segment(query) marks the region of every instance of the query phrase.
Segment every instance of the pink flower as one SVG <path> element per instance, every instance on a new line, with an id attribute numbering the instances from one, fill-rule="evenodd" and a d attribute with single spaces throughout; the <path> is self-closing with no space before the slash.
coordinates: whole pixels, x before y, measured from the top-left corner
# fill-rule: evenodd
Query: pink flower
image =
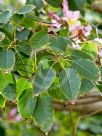
<path id="1" fill-rule="evenodd" d="M 17 109 L 15 108 L 11 110 L 8 115 L 10 116 L 8 117 L 10 117 L 14 116 L 17 112 Z"/>
<path id="2" fill-rule="evenodd" d="M 49 12 L 48 15 L 54 20 L 59 21 L 60 20 L 59 16 L 52 12 Z"/>
<path id="3" fill-rule="evenodd" d="M 13 122 L 17 121 L 15 122 L 20 122 L 22 119 L 20 115 L 18 115 L 17 110 L 17 108 L 12 109 L 8 114 L 8 117 L 9 121 Z"/>
<path id="4" fill-rule="evenodd" d="M 91 30 L 92 30 L 92 28 L 89 24 L 86 26 L 82 26 L 80 21 L 78 20 L 80 17 L 80 12 L 78 11 L 73 11 L 69 10 L 68 5 L 68 1 L 67 0 L 63 0 L 62 7 L 63 5 L 63 10 L 64 16 L 63 20 L 64 18 L 67 22 L 69 27 L 69 31 L 72 33 L 72 37 L 77 37 L 78 39 L 81 38 L 85 40 L 86 38 L 85 37 L 89 35 Z"/>
<path id="5" fill-rule="evenodd" d="M 49 26 L 56 28 L 60 28 L 61 26 L 60 19 L 58 15 L 52 12 L 49 12 L 48 14 L 52 19 L 52 24 Z"/>
<path id="6" fill-rule="evenodd" d="M 92 27 L 89 23 L 87 26 L 85 26 L 82 28 L 84 33 L 85 33 L 85 37 L 86 36 L 90 35 L 91 29 L 92 31 Z"/>
<path id="7" fill-rule="evenodd" d="M 69 27 L 69 31 L 72 32 L 79 28 L 81 25 L 80 21 L 78 21 L 78 20 L 80 16 L 80 12 L 78 11 L 73 11 L 69 10 L 68 5 L 68 4 L 67 0 L 63 0 L 62 7 L 63 5 L 63 12 L 64 16 L 61 18 L 59 18 L 59 16 L 52 12 L 49 12 L 48 15 L 52 18 L 52 22 L 51 26 L 56 28 L 60 28 L 62 24 L 61 23 L 66 21 L 67 22 Z"/>
<path id="8" fill-rule="evenodd" d="M 14 121 L 19 122 L 22 120 L 21 116 L 20 115 L 16 115 L 14 119 Z"/>
<path id="9" fill-rule="evenodd" d="M 76 21 L 78 22 L 75 24 L 69 25 L 69 31 L 73 33 L 74 32 L 79 29 L 80 29 L 81 25 L 80 21 Z"/>
<path id="10" fill-rule="evenodd" d="M 69 10 L 68 3 L 68 1 L 67 0 L 63 0 L 62 7 L 63 5 L 63 13 L 64 15 L 63 20 L 66 20 L 67 24 L 68 22 L 69 27 L 69 31 L 72 32 L 79 28 L 81 25 L 80 21 L 77 20 L 80 18 L 80 12 L 78 11 L 73 11 Z"/>
<path id="11" fill-rule="evenodd" d="M 63 9 L 64 17 L 69 20 L 69 19 L 74 20 L 76 20 L 80 18 L 80 12 L 78 11 L 73 11 L 69 10 L 68 3 L 68 1 L 67 0 L 63 0 L 62 7 L 63 5 Z"/>
<path id="12" fill-rule="evenodd" d="M 90 24 L 86 25 L 88 26 L 83 26 L 77 27 L 73 30 L 75 31 L 71 31 L 72 33 L 72 37 L 74 38 L 75 36 L 76 39 L 80 39 L 84 41 L 86 41 L 87 38 L 86 38 L 89 34 L 90 36 L 90 30 L 91 32 L 92 28 Z"/>
<path id="13" fill-rule="evenodd" d="M 75 40 L 80 40 L 78 39 L 85 41 L 86 41 L 86 37 L 90 34 L 90 32 L 92 29 L 91 25 L 89 24 L 86 26 L 82 26 L 81 22 L 78 20 L 80 17 L 80 11 L 73 11 L 69 10 L 68 3 L 68 1 L 67 0 L 63 0 L 62 4 L 63 8 L 63 15 L 64 13 L 63 17 L 59 18 L 59 16 L 52 12 L 49 12 L 48 14 L 52 19 L 52 24 L 49 26 L 53 28 L 48 29 L 51 30 L 54 28 L 62 28 L 60 27 L 64 25 L 62 24 L 68 24 L 69 30 L 70 33 L 71 31 L 71 37 Z"/>
<path id="14" fill-rule="evenodd" d="M 64 17 L 68 17 L 68 10 L 69 12 L 68 6 L 68 2 L 65 0 L 63 0 L 62 7 L 63 5 L 63 9 Z"/>

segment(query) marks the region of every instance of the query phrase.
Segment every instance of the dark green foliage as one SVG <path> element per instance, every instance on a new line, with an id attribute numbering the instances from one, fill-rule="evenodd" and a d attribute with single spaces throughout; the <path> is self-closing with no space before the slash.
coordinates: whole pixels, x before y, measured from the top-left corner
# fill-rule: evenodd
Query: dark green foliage
<path id="1" fill-rule="evenodd" d="M 24 118 L 29 119 L 33 122 L 43 131 L 47 134 L 51 129 L 53 125 L 53 107 L 52 105 L 54 100 L 65 102 L 64 101 L 76 102 L 78 96 L 85 94 L 93 88 L 96 87 L 102 92 L 102 88 L 101 75 L 100 68 L 101 66 L 99 58 L 99 46 L 96 45 L 94 40 L 92 40 L 93 36 L 86 38 L 83 31 L 77 38 L 80 39 L 80 43 L 74 39 L 72 34 L 69 30 L 70 24 L 71 23 L 75 25 L 77 21 L 81 21 L 82 25 L 86 26 L 87 21 L 81 19 L 73 21 L 74 19 L 63 18 L 62 7 L 62 0 L 46 0 L 45 4 L 42 0 L 27 0 L 26 4 L 21 6 L 17 5 L 17 7 L 16 11 L 12 10 L 5 10 L 0 12 L 0 108 L 5 108 L 5 103 L 9 101 L 14 102 L 17 106 L 19 114 Z M 83 10 L 87 0 L 69 0 L 69 9 L 76 10 Z M 54 16 L 55 20 L 54 24 L 52 24 L 53 20 L 48 15 L 49 11 L 52 11 L 58 13 L 59 17 Z M 75 48 L 74 46 L 79 44 L 80 48 Z M 61 27 L 54 27 L 52 26 L 57 24 Z"/>

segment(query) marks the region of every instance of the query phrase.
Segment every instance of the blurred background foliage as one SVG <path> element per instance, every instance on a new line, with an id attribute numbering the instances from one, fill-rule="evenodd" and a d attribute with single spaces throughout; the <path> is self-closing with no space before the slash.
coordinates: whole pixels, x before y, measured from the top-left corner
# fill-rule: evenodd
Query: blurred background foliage
<path id="1" fill-rule="evenodd" d="M 30 122 L 30 120 L 23 120 L 19 122 L 14 121 L 16 120 L 11 121 L 7 116 L 8 111 L 2 116 L 4 117 L 0 118 L 0 136 L 45 136 L 45 135 L 40 129 L 35 126 L 33 122 Z M 68 112 L 64 111 L 61 112 L 57 111 L 56 110 L 54 120 L 54 124 L 52 129 L 48 135 L 49 136 L 72 136 L 72 127 L 73 123 Z M 95 115 L 80 121 L 79 126 L 77 132 L 77 136 L 102 136 L 102 115 L 100 114 L 96 115 Z M 72 114 L 73 118 L 73 121 L 76 122 L 77 120 L 78 114 L 73 112 Z"/>
<path id="2" fill-rule="evenodd" d="M 30 120 L 26 120 L 22 119 L 22 121 L 18 122 L 14 120 L 11 121 L 8 116 L 9 112 L 10 112 L 11 108 L 5 109 L 7 111 L 5 112 L 0 110 L 0 136 L 44 136 L 45 134 L 39 130 L 40 129 L 36 127 L 33 122 L 30 122 Z M 82 15 L 84 18 L 85 19 L 90 22 L 96 27 L 97 26 L 99 33 L 102 34 L 102 0 L 69 0 L 70 9 L 73 10 L 80 10 Z M 72 136 L 73 122 L 74 124 L 77 120 L 77 116 L 78 117 L 80 113 L 73 112 L 71 116 L 68 111 L 55 111 L 54 123 L 53 127 L 51 131 L 48 135 L 51 136 Z M 0 0 L 0 10 L 12 9 L 14 11 L 20 7 L 25 3 L 34 4 L 36 7 L 37 5 L 37 12 L 42 12 L 43 14 L 45 9 L 50 11 L 50 10 L 58 12 L 60 15 L 62 11 L 60 10 L 62 0 L 46 0 L 47 4 L 44 4 L 47 6 L 44 6 L 42 0 L 27 0 L 29 1 L 23 0 Z M 80 122 L 78 127 L 77 136 L 102 136 L 102 115 L 100 112 L 100 114 L 89 117 L 82 120 Z"/>

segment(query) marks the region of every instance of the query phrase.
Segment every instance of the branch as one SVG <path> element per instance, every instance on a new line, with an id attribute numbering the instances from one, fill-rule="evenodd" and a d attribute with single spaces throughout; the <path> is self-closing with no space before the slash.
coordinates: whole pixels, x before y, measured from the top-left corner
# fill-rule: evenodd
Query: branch
<path id="1" fill-rule="evenodd" d="M 69 101 L 63 101 L 53 100 L 53 105 L 55 110 L 65 110 L 70 111 L 71 108 L 74 112 L 75 111 L 79 112 L 88 113 L 93 112 L 101 108 L 102 104 L 102 96 L 98 95 L 97 94 L 95 98 L 95 95 L 91 96 L 93 95 L 89 96 L 91 95 L 87 96 L 84 96 L 80 97 L 76 100 L 75 104 L 73 104 Z"/>
<path id="2" fill-rule="evenodd" d="M 75 104 L 70 102 L 71 101 L 65 101 L 53 100 L 53 105 L 54 109 L 60 111 L 65 111 L 63 110 L 68 111 L 72 111 L 70 110 L 83 113 L 89 113 L 97 111 L 99 109 L 101 109 L 102 105 L 102 96 L 98 95 L 94 95 L 96 94 L 92 95 L 87 96 L 87 95 L 79 97 L 76 101 Z M 8 101 L 6 104 L 6 106 L 12 108 L 16 107 L 16 102 L 12 102 Z"/>

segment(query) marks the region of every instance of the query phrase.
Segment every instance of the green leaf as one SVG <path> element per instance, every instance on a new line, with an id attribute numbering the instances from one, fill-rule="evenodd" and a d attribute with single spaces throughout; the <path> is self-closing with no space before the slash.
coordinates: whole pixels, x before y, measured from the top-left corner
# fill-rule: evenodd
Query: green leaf
<path id="1" fill-rule="evenodd" d="M 57 7 L 61 6 L 62 0 L 46 0 L 48 4 L 50 4 L 52 6 Z"/>
<path id="2" fill-rule="evenodd" d="M 93 43 L 92 42 L 88 42 L 82 45 L 82 50 L 84 51 L 93 58 L 94 56 L 95 60 L 97 55 L 98 55 L 98 50 L 97 46 Z"/>
<path id="3" fill-rule="evenodd" d="M 86 0 L 69 0 L 69 5 L 70 9 L 75 10 L 83 10 L 84 6 L 86 2 Z"/>
<path id="4" fill-rule="evenodd" d="M 17 40 L 21 41 L 28 40 L 30 33 L 30 31 L 26 29 L 23 29 L 23 30 L 19 32 L 20 31 L 17 31 L 16 36 Z"/>
<path id="5" fill-rule="evenodd" d="M 5 72 L 6 70 L 11 71 L 13 69 L 15 62 L 15 55 L 14 51 L 13 51 L 10 49 L 6 50 L 0 50 L 0 69 L 4 70 Z"/>
<path id="6" fill-rule="evenodd" d="M 36 21 L 28 16 L 25 16 L 21 25 L 26 28 L 29 28 L 34 29 L 36 27 L 35 22 Z"/>
<path id="7" fill-rule="evenodd" d="M 71 55 L 72 59 L 82 59 L 80 58 L 87 59 L 91 59 L 90 54 L 89 56 L 86 52 L 79 50 L 73 50 L 72 52 L 71 50 Z"/>
<path id="8" fill-rule="evenodd" d="M 51 102 L 51 98 L 46 94 L 44 94 L 46 93 L 42 94 L 38 97 L 36 106 L 34 112 L 34 118 L 37 124 L 41 129 L 42 131 L 47 132 L 50 130 L 53 124 L 53 111 Z"/>
<path id="9" fill-rule="evenodd" d="M 94 83 L 91 81 L 83 78 L 81 82 L 80 93 L 83 93 L 81 94 L 86 93 L 95 87 Z"/>
<path id="10" fill-rule="evenodd" d="M 6 88 L 5 87 L 8 83 L 5 82 L 5 77 L 1 71 L 0 72 L 0 91 L 1 93 L 2 89 Z"/>
<path id="11" fill-rule="evenodd" d="M 34 5 L 30 4 L 26 4 L 28 5 L 25 5 L 17 11 L 17 15 L 18 13 L 19 15 L 28 13 L 34 10 L 35 6 L 34 8 Z"/>
<path id="12" fill-rule="evenodd" d="M 49 68 L 49 60 L 47 59 L 41 59 L 41 62 L 40 60 L 38 65 L 39 69 L 45 69 Z"/>
<path id="13" fill-rule="evenodd" d="M 48 90 L 49 95 L 54 99 L 61 100 L 66 100 L 66 98 L 64 94 L 62 89 L 59 87 L 61 86 L 59 86 L 55 84 L 51 86 Z"/>
<path id="14" fill-rule="evenodd" d="M 33 0 L 33 4 L 38 8 L 36 9 L 41 9 L 43 6 L 43 1 L 41 0 Z"/>
<path id="15" fill-rule="evenodd" d="M 5 106 L 5 99 L 0 93 L 0 108 L 4 108 Z"/>
<path id="16" fill-rule="evenodd" d="M 0 41 L 0 47 L 7 48 L 8 48 L 9 44 L 10 46 L 11 41 L 7 39 L 2 40 L 4 41 Z"/>
<path id="17" fill-rule="evenodd" d="M 44 51 L 40 51 L 42 52 L 38 52 L 37 55 L 37 60 L 39 63 L 40 65 L 40 61 L 41 61 L 45 60 L 43 59 L 48 60 L 49 63 L 51 59 L 53 61 L 54 54 L 53 56 L 52 52 Z"/>
<path id="18" fill-rule="evenodd" d="M 30 16 L 32 15 L 27 15 L 29 16 L 24 16 L 23 23 L 22 21 L 22 26 L 26 27 L 27 28 L 36 29 L 37 25 L 37 22 L 46 23 L 46 24 L 50 24 L 51 22 L 46 20 L 34 15 Z"/>
<path id="19" fill-rule="evenodd" d="M 16 13 L 15 13 L 12 18 L 12 19 L 15 24 L 16 25 L 20 25 L 22 23 L 23 19 L 23 15 L 19 15 Z"/>
<path id="20" fill-rule="evenodd" d="M 60 78 L 56 78 L 54 82 L 48 90 L 49 95 L 53 98 L 55 99 L 62 100 L 66 100 L 66 98 L 60 86 L 59 79 Z"/>
<path id="21" fill-rule="evenodd" d="M 26 17 L 33 20 L 31 21 L 35 21 L 48 24 L 51 24 L 51 22 L 42 18 L 38 16 L 32 15 L 33 16 L 28 16 Z"/>
<path id="22" fill-rule="evenodd" d="M 10 100 L 14 100 L 16 97 L 16 85 L 14 84 L 8 84 L 4 89 L 2 92 L 2 94 L 6 99 Z"/>
<path id="23" fill-rule="evenodd" d="M 26 4 L 33 4 L 33 0 L 26 0 Z"/>
<path id="24" fill-rule="evenodd" d="M 10 19 L 12 15 L 11 12 L 12 11 L 6 11 L 0 14 L 0 23 L 6 24 Z"/>
<path id="25" fill-rule="evenodd" d="M 80 79 L 78 75 L 74 69 L 70 68 L 66 68 L 62 70 L 60 74 L 60 85 L 63 91 L 65 96 L 66 96 L 66 98 L 73 100 L 77 98 L 81 83 Z"/>
<path id="26" fill-rule="evenodd" d="M 29 41 L 32 47 L 35 48 L 40 48 L 46 45 L 47 44 L 49 40 L 48 35 L 45 31 L 40 31 L 36 33 L 30 38 L 30 41 Z"/>
<path id="27" fill-rule="evenodd" d="M 30 89 L 32 89 L 32 86 L 28 80 L 24 78 L 21 78 L 17 80 L 16 85 L 17 99 L 20 97 L 23 92 L 24 91 Z"/>
<path id="28" fill-rule="evenodd" d="M 64 37 L 58 36 L 54 36 L 56 37 L 51 37 L 50 40 L 50 46 L 54 51 L 59 52 L 65 52 L 67 47 L 68 42 L 65 38 L 64 40 Z"/>
<path id="29" fill-rule="evenodd" d="M 21 53 L 23 53 L 28 56 L 30 56 L 31 52 L 32 52 L 32 48 L 31 47 L 27 42 L 26 40 L 25 42 L 21 42 L 16 45 L 16 49 Z"/>
<path id="30" fill-rule="evenodd" d="M 33 114 L 37 99 L 36 100 L 36 96 L 34 99 L 31 89 L 27 89 L 29 90 L 25 90 L 19 98 L 17 102 L 18 110 L 20 114 L 21 115 L 26 118 L 32 118 Z"/>
<path id="31" fill-rule="evenodd" d="M 78 60 L 74 60 L 72 65 L 74 69 L 75 68 L 80 74 L 81 75 L 86 78 L 90 80 L 97 80 L 99 77 L 99 71 L 100 73 L 98 66 L 92 62 L 88 60 L 82 59 L 76 59 Z"/>
<path id="32" fill-rule="evenodd" d="M 12 74 L 11 73 L 7 74 L 3 74 L 0 70 L 0 92 L 2 92 L 7 85 L 11 83 L 12 84 L 14 84 L 15 80 L 14 82 L 14 78 Z"/>
<path id="33" fill-rule="evenodd" d="M 3 28 L 0 28 L 0 31 L 2 31 L 5 34 L 5 38 L 10 41 L 9 42 L 13 41 L 13 35 L 12 34 L 14 30 L 13 30 L 13 26 L 9 25 Z M 9 43 L 8 43 L 9 44 Z M 9 45 L 8 46 L 9 46 Z"/>
<path id="34" fill-rule="evenodd" d="M 34 85 L 34 91 L 36 94 L 44 91 L 48 91 L 46 90 L 50 87 L 54 80 L 56 75 L 56 71 L 52 68 L 48 68 L 50 69 L 39 70 L 37 74 L 36 75 Z"/>
<path id="35" fill-rule="evenodd" d="M 33 75 L 34 71 L 34 61 L 30 58 L 23 58 L 17 57 L 16 64 L 16 68 L 18 73 L 22 76 L 27 77 L 31 77 Z"/>

